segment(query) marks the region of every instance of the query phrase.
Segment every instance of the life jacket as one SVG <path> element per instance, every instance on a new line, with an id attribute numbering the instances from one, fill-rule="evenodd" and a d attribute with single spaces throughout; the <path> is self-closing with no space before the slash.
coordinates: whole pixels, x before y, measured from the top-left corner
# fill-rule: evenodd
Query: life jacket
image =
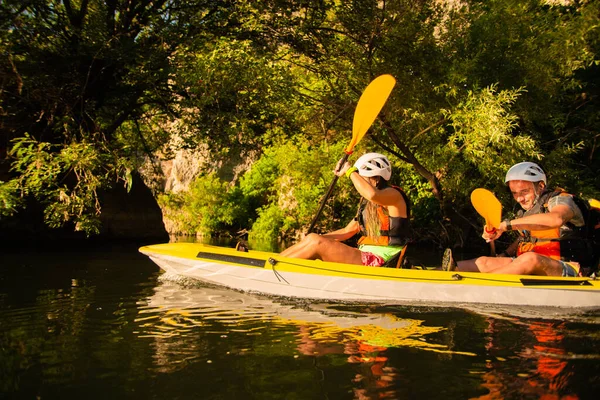
<path id="1" fill-rule="evenodd" d="M 549 212 L 548 203 L 554 196 L 572 196 L 575 204 L 580 209 L 585 223 L 582 227 L 577 227 L 570 222 L 560 227 L 544 230 L 519 231 L 522 236 L 517 251 L 517 255 L 532 251 L 556 260 L 571 261 L 578 262 L 582 267 L 596 269 L 598 265 L 598 259 L 599 253 L 597 243 L 594 244 L 593 236 L 600 232 L 600 209 L 593 210 L 588 201 L 569 194 L 559 188 L 555 190 L 544 190 L 534 206 L 525 212 L 521 210 L 517 215 L 520 217 Z"/>
<path id="2" fill-rule="evenodd" d="M 401 188 L 396 186 L 390 186 L 399 191 L 404 199 L 407 209 L 407 218 L 399 217 L 390 217 L 386 207 L 377 204 L 377 215 L 380 222 L 380 232 L 377 238 L 367 236 L 367 231 L 365 221 L 367 216 L 365 204 L 361 201 L 357 215 L 358 220 L 362 236 L 358 241 L 358 245 L 365 244 L 387 246 L 403 246 L 409 241 L 410 235 L 410 206 L 409 199 Z"/>

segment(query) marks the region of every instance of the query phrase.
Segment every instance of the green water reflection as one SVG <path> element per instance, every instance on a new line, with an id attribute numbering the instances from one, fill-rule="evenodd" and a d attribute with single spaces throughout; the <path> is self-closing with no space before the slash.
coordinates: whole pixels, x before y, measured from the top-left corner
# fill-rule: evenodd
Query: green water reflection
<path id="1" fill-rule="evenodd" d="M 346 304 L 323 304 L 249 294 L 166 277 L 134 247 L 122 246 L 69 252 L 5 253 L 0 256 L 0 398 L 61 398 L 245 399 L 510 398 L 595 398 L 600 390 L 600 354 L 599 313 L 566 320 L 504 315 L 493 309 L 476 310 Z"/>

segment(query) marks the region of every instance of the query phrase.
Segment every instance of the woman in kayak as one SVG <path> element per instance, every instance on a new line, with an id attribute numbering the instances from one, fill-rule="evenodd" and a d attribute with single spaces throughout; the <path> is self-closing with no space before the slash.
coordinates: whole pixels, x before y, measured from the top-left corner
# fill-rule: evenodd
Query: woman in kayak
<path id="1" fill-rule="evenodd" d="M 400 188 L 387 184 L 392 174 L 391 164 L 385 155 L 377 153 L 368 153 L 359 158 L 352 167 L 348 162 L 339 162 L 334 172 L 339 177 L 344 175 L 349 178 L 362 198 L 357 216 L 344 228 L 321 235 L 313 233 L 306 236 L 303 240 L 283 251 L 280 256 L 307 259 L 319 259 L 324 261 L 372 266 L 383 266 L 401 252 L 409 238 L 410 226 L 409 222 L 410 212 L 408 199 Z M 363 235 L 358 242 L 359 248 L 349 246 L 341 242 L 351 238 L 359 232 Z"/>

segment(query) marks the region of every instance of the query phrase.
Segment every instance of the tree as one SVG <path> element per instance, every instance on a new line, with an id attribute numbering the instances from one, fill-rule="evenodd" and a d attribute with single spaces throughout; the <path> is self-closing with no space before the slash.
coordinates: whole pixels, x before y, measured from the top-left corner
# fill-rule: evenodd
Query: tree
<path id="1" fill-rule="evenodd" d="M 429 182 L 432 194 L 439 202 L 443 214 L 451 217 L 454 225 L 462 219 L 455 214 L 462 209 L 472 189 L 479 186 L 501 189 L 503 173 L 513 163 L 527 159 L 540 160 L 544 153 L 568 176 L 583 176 L 576 170 L 593 171 L 599 157 L 594 157 L 595 135 L 584 133 L 597 130 L 597 121 L 588 113 L 597 109 L 596 98 L 590 95 L 597 86 L 590 74 L 596 70 L 598 7 L 597 2 L 583 2 L 562 6 L 535 0 L 527 1 L 500 0 L 481 2 L 386 1 L 378 2 L 365 0 L 346 3 L 336 8 L 336 17 L 329 20 L 329 31 L 335 31 L 337 40 L 322 40 L 328 44 L 319 58 L 339 67 L 338 73 L 348 77 L 348 81 L 369 79 L 380 73 L 391 73 L 399 81 L 381 119 L 386 122 L 371 129 L 371 137 L 379 146 L 413 166 L 414 171 Z M 587 115 L 584 130 L 580 124 L 570 127 L 568 134 L 562 127 L 566 121 L 572 122 L 580 116 Z M 590 155 L 586 162 L 576 161 L 580 152 Z M 599 193 L 598 184 L 589 192 Z M 589 178 L 587 187 L 597 178 Z M 575 185 L 575 191 L 586 185 Z"/>
<path id="2" fill-rule="evenodd" d="M 79 2 L 34 0 L 26 3 L 7 1 L 2 8 L 2 49 L 5 56 L 2 67 L 4 79 L 2 102 L 2 143 L 15 143 L 10 155 L 15 161 L 13 168 L 16 177 L 6 185 L 17 188 L 23 196 L 33 196 L 46 204 L 45 215 L 51 227 L 73 221 L 76 229 L 91 232 L 97 231 L 99 211 L 98 190 L 109 187 L 118 179 L 131 182 L 128 177 L 135 167 L 135 152 L 141 149 L 152 151 L 167 138 L 159 134 L 143 136 L 147 133 L 140 126 L 158 110 L 168 115 L 175 100 L 168 79 L 171 72 L 169 57 L 177 47 L 170 39 L 180 33 L 173 2 L 164 1 L 83 1 Z M 137 136 L 136 143 L 123 143 L 121 129 L 127 121 Z"/>
<path id="3" fill-rule="evenodd" d="M 74 227 L 90 233 L 98 230 L 99 201 L 97 192 L 120 181 L 128 183 L 131 172 L 139 167 L 142 157 L 163 148 L 173 134 L 193 131 L 192 135 L 223 143 L 231 143 L 232 138 L 244 138 L 250 144 L 266 132 L 265 126 L 278 118 L 275 112 L 267 113 L 255 105 L 260 101 L 256 88 L 280 94 L 277 86 L 267 88 L 268 79 L 254 76 L 255 87 L 246 87 L 244 96 L 240 85 L 233 85 L 222 92 L 220 77 L 213 77 L 202 86 L 193 73 L 185 73 L 194 62 L 216 56 L 222 60 L 226 58 L 221 52 L 228 47 L 232 53 L 244 48 L 246 42 L 235 42 L 247 36 L 261 44 L 261 34 L 253 29 L 244 13 L 253 2 L 154 0 L 86 0 L 82 1 L 32 0 L 25 3 L 9 0 L 0 7 L 2 26 L 0 45 L 4 55 L 2 63 L 3 88 L 0 106 L 2 110 L 0 132 L 4 169 L 12 162 L 12 179 L 0 184 L 4 201 L 3 214 L 14 213 L 19 197 L 32 196 L 45 204 L 47 221 L 53 226 L 74 222 Z M 176 123 L 189 117 L 190 107 L 199 110 L 205 118 Z M 227 81 L 232 82 L 236 77 L 235 70 L 229 72 Z M 232 37 L 232 43 L 223 44 L 219 38 Z M 268 65 L 257 56 L 254 64 Z M 232 60 L 222 68 L 237 65 Z M 209 74 L 214 65 L 205 64 Z M 236 119 L 221 123 L 234 114 Z M 221 112 L 212 112 L 215 105 Z M 254 63 L 245 59 L 245 65 Z"/>
<path id="4" fill-rule="evenodd" d="M 0 131 L 2 158 L 12 146 L 9 158 L 14 171 L 0 183 L 2 215 L 14 213 L 22 196 L 31 195 L 45 203 L 47 220 L 54 225 L 69 223 L 88 232 L 97 231 L 98 190 L 127 179 L 146 156 L 169 158 L 173 149 L 206 146 L 215 160 L 208 174 L 236 156 L 258 158 L 267 149 L 303 142 L 307 152 L 337 146 L 350 133 L 354 108 L 363 89 L 376 76 L 388 72 L 398 80 L 395 91 L 362 144 L 370 150 L 382 149 L 411 167 L 396 166 L 418 200 L 414 210 L 421 215 L 430 214 L 429 230 L 446 229 L 474 216 L 467 199 L 473 187 L 502 188 L 502 176 L 509 164 L 527 159 L 541 159 L 555 182 L 572 186 L 571 190 L 597 196 L 599 159 L 597 148 L 598 114 L 598 1 L 561 3 L 538 0 L 504 0 L 448 2 L 429 0 L 356 0 L 351 2 L 279 0 L 253 1 L 154 0 L 6 1 L 0 6 L 2 28 L 0 35 L 2 86 Z M 326 180 L 326 170 L 311 179 Z M 271 198 L 256 207 L 269 209 Z M 431 213 L 433 201 L 439 210 Z"/>

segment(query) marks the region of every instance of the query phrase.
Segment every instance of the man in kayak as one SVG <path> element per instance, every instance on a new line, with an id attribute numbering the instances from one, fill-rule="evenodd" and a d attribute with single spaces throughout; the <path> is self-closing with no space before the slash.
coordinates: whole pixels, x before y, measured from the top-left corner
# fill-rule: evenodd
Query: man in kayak
<path id="1" fill-rule="evenodd" d="M 498 239 L 505 231 L 518 230 L 520 235 L 518 239 L 510 245 L 506 251 L 497 257 L 479 257 L 475 259 L 461 261 L 456 264 L 452 261 L 451 253 L 447 250 L 444 256 L 442 269 L 469 272 L 479 272 L 532 275 L 562 276 L 579 277 L 581 266 L 590 266 L 593 258 L 591 244 L 583 234 L 585 223 L 581 209 L 575 203 L 573 196 L 559 189 L 551 190 L 546 188 L 547 182 L 546 175 L 541 167 L 531 162 L 522 162 L 511 167 L 506 174 L 505 180 L 515 200 L 521 207 L 516 219 L 502 221 L 499 227 L 490 233 L 484 230 L 483 237 L 488 242 Z"/>
<path id="2" fill-rule="evenodd" d="M 392 174 L 391 164 L 387 157 L 378 153 L 369 153 L 360 157 L 352 167 L 348 162 L 339 162 L 334 172 L 339 177 L 345 176 L 352 181 L 355 188 L 361 196 L 361 206 L 356 217 L 344 228 L 321 235 L 313 233 L 306 236 L 303 240 L 283 251 L 280 256 L 307 259 L 319 259 L 325 261 L 371 266 L 383 266 L 401 252 L 409 237 L 409 206 L 407 198 L 401 189 L 387 184 Z M 363 236 L 359 240 L 359 249 L 342 243 L 360 232 Z"/>

